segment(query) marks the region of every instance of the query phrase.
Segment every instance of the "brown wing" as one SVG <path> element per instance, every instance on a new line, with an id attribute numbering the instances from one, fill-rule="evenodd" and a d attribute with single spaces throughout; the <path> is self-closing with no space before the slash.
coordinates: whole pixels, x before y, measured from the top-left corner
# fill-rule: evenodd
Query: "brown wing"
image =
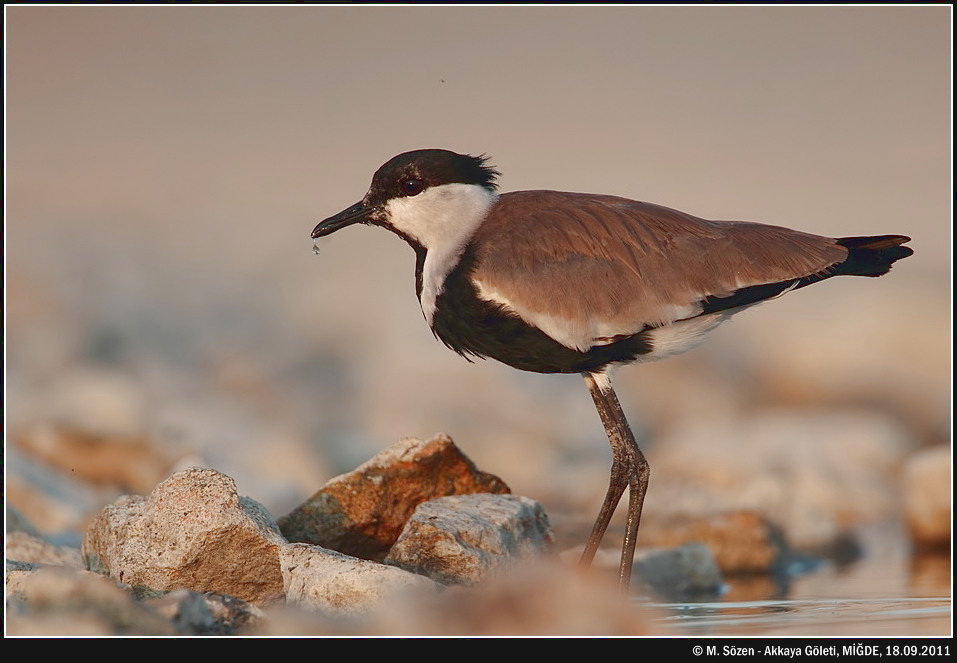
<path id="1" fill-rule="evenodd" d="M 482 296 L 504 304 L 566 346 L 584 349 L 606 339 L 691 317 L 703 311 L 700 302 L 710 296 L 725 297 L 744 287 L 796 279 L 821 272 L 847 258 L 847 249 L 832 239 L 774 226 L 743 222 L 710 221 L 664 207 L 611 196 L 535 191 L 504 193 L 477 233 L 475 245 L 479 247 L 473 278 Z"/>

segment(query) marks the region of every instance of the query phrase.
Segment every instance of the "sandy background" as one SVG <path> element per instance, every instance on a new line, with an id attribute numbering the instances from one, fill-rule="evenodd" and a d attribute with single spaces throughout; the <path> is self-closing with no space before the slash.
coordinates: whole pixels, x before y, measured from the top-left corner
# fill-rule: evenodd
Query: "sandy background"
<path id="1" fill-rule="evenodd" d="M 354 228 L 328 239 L 314 257 L 309 234 L 316 222 L 361 198 L 376 167 L 396 153 L 425 146 L 489 154 L 503 173 L 502 190 L 548 188 L 616 194 L 672 206 L 701 216 L 763 221 L 833 236 L 905 232 L 917 253 L 882 280 L 843 279 L 808 288 L 737 318 L 696 351 L 664 363 L 619 372 L 619 395 L 654 464 L 661 446 L 691 422 L 735 421 L 792 408 L 802 416 L 841 409 L 883 417 L 906 432 L 913 448 L 950 440 L 951 64 L 948 7 L 6 7 L 5 435 L 42 422 L 62 422 L 85 430 L 144 433 L 181 462 L 203 462 L 238 479 L 239 490 L 281 515 L 322 484 L 402 437 L 448 432 L 480 466 L 553 510 L 585 508 L 591 518 L 603 493 L 611 454 L 580 378 L 523 374 L 490 361 L 470 365 L 433 340 L 414 298 L 412 251 L 378 228 Z M 8 476 L 29 471 L 30 461 L 6 446 Z"/>

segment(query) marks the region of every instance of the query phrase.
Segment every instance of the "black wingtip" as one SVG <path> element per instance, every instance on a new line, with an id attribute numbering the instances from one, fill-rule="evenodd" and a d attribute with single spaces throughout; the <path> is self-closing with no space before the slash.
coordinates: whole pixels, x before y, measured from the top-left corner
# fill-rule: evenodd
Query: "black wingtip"
<path id="1" fill-rule="evenodd" d="M 902 235 L 884 235 L 882 236 L 848 237 L 837 239 L 836 243 L 848 249 L 848 255 L 845 260 L 818 273 L 803 277 L 784 281 L 747 287 L 737 290 L 729 296 L 722 297 L 710 296 L 700 301 L 703 314 L 743 307 L 773 298 L 793 289 L 801 288 L 835 276 L 846 275 L 876 277 L 886 274 L 895 261 L 911 256 L 914 252 L 912 248 L 903 245 L 912 239 Z"/>
<path id="2" fill-rule="evenodd" d="M 903 245 L 912 239 L 902 235 L 884 235 L 882 236 L 856 237 L 847 237 L 838 239 L 836 243 L 847 248 L 849 253 L 847 258 L 838 268 L 835 274 L 855 275 L 875 277 L 885 274 L 889 271 L 894 262 L 913 255 L 913 249 Z"/>

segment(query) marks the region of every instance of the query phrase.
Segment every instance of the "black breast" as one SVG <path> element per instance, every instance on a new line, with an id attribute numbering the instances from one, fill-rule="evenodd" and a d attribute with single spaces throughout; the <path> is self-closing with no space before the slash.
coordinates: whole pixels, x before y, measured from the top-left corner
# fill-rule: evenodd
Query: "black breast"
<path id="1" fill-rule="evenodd" d="M 443 291 L 437 299 L 432 327 L 435 334 L 447 346 L 463 356 L 489 357 L 521 370 L 542 373 L 578 373 L 596 371 L 613 362 L 627 363 L 652 349 L 644 331 L 607 345 L 596 346 L 584 352 L 569 348 L 557 342 L 537 328 L 528 324 L 501 305 L 480 299 L 470 277 L 474 262 L 474 254 L 467 249 L 459 263 L 446 278 Z M 420 288 L 420 276 L 416 281 Z"/>

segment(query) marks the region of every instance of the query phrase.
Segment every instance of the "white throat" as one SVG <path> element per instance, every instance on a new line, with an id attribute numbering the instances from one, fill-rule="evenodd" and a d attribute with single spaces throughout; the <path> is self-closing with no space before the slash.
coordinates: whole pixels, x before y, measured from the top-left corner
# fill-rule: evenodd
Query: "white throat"
<path id="1" fill-rule="evenodd" d="M 498 198 L 497 194 L 480 185 L 457 183 L 451 183 L 428 188 L 417 196 L 392 199 L 385 206 L 390 224 L 398 231 L 413 239 L 426 249 L 426 257 L 423 269 L 420 304 L 427 321 L 431 327 L 436 307 L 436 300 L 442 292 L 445 279 L 457 263 L 465 247 Z"/>

